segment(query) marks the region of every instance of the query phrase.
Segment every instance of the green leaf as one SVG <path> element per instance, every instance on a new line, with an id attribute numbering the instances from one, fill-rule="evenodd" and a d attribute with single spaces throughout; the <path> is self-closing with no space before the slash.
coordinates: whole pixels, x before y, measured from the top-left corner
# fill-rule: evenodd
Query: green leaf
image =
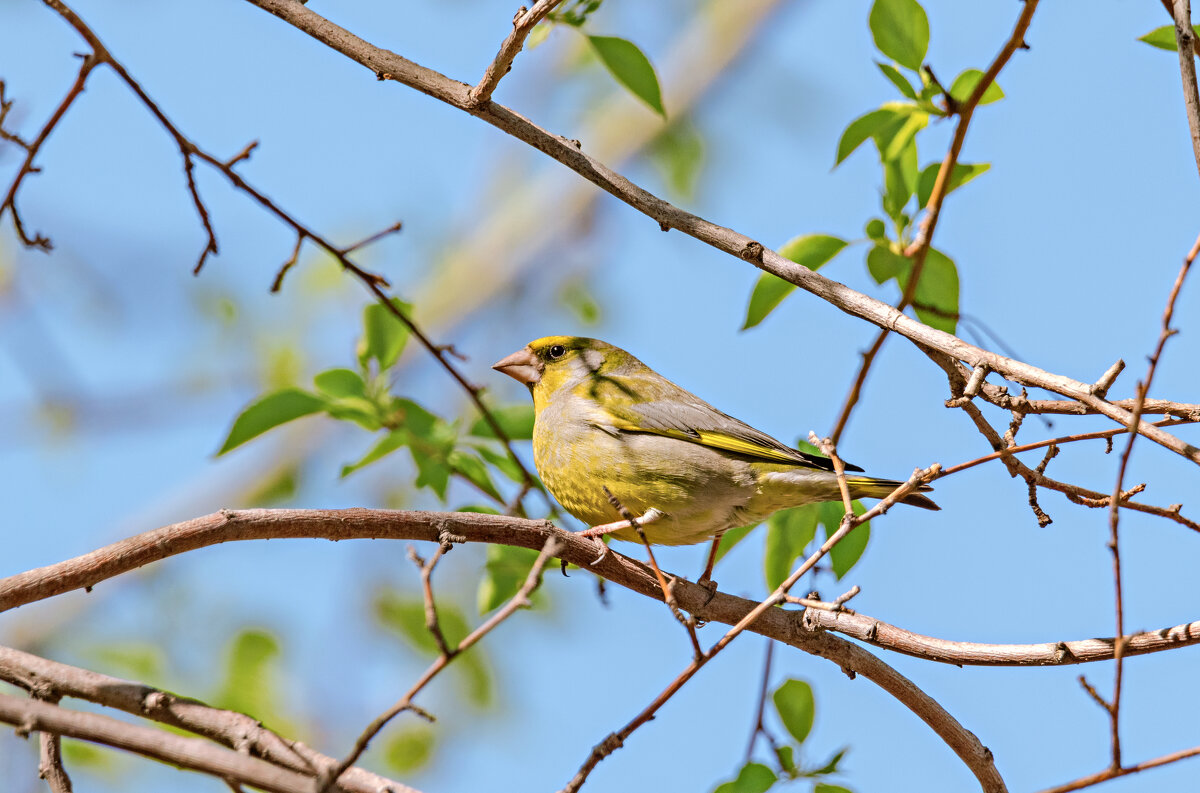
<path id="1" fill-rule="evenodd" d="M 511 480 L 519 484 L 524 484 L 525 480 L 520 467 L 506 454 L 474 443 L 472 447 L 489 463 Z"/>
<path id="2" fill-rule="evenodd" d="M 869 15 L 869 25 L 877 48 L 884 54 L 906 67 L 915 71 L 920 69 L 928 48 L 929 38 L 929 25 L 926 13 L 916 0 L 875 0 Z"/>
<path id="3" fill-rule="evenodd" d="M 813 538 L 815 534 L 818 515 L 818 505 L 812 504 L 774 513 L 768 520 L 768 531 L 764 556 L 764 574 L 768 589 L 773 590 L 783 582 L 791 572 L 793 564 Z"/>
<path id="4" fill-rule="evenodd" d="M 593 296 L 591 289 L 582 277 L 571 278 L 564 282 L 558 293 L 558 298 L 564 306 L 571 310 L 577 319 L 584 325 L 595 325 L 599 323 L 602 317 L 602 309 L 600 304 Z"/>
<path id="5" fill-rule="evenodd" d="M 846 753 L 847 749 L 843 748 L 834 754 L 828 762 L 820 768 L 812 770 L 805 775 L 809 776 L 816 776 L 827 775 L 837 773 L 840 762 Z"/>
<path id="6" fill-rule="evenodd" d="M 375 443 L 363 457 L 355 463 L 344 465 L 339 476 L 344 477 L 378 460 L 405 445 L 409 439 L 409 433 L 402 428 L 389 433 Z"/>
<path id="7" fill-rule="evenodd" d="M 885 212 L 894 219 L 899 219 L 916 189 L 919 174 L 917 148 L 915 139 L 910 138 L 906 146 L 895 159 L 884 161 L 884 175 L 885 191 L 882 204 Z"/>
<path id="8" fill-rule="evenodd" d="M 736 527 L 725 532 L 720 539 L 715 557 L 714 564 L 719 563 L 724 556 L 726 555 L 759 524 L 754 524 L 749 526 Z"/>
<path id="9" fill-rule="evenodd" d="M 878 284 L 882 284 L 907 272 L 912 263 L 908 258 L 894 251 L 886 244 L 876 244 L 867 254 L 867 266 L 870 274 Z"/>
<path id="10" fill-rule="evenodd" d="M 317 374 L 314 378 L 314 384 L 317 390 L 328 396 L 335 398 L 344 397 L 365 397 L 365 384 L 361 375 L 351 370 L 343 368 L 335 368 Z"/>
<path id="11" fill-rule="evenodd" d="M 886 225 L 883 220 L 877 218 L 873 218 L 865 225 L 864 230 L 868 238 L 874 241 L 886 241 Z"/>
<path id="12" fill-rule="evenodd" d="M 990 164 L 974 164 L 956 163 L 946 189 L 946 195 L 990 169 Z M 918 202 L 921 207 L 927 206 L 940 170 L 942 163 L 936 162 L 928 165 L 922 170 L 918 180 L 917 194 Z"/>
<path id="13" fill-rule="evenodd" d="M 147 684 L 160 679 L 166 666 L 163 648 L 150 642 L 127 641 L 104 644 L 91 649 L 87 654 L 96 660 L 98 668 L 123 676 L 127 676 Z"/>
<path id="14" fill-rule="evenodd" d="M 853 793 L 848 789 L 841 786 L 822 783 L 817 783 L 813 789 L 813 793 Z"/>
<path id="15" fill-rule="evenodd" d="M 757 763 L 747 763 L 740 771 L 735 780 L 721 784 L 715 789 L 714 793 L 764 793 L 772 787 L 777 780 L 775 773 L 767 766 Z"/>
<path id="16" fill-rule="evenodd" d="M 498 607 L 515 595 L 526 579 L 530 570 L 538 556 L 538 552 L 529 549 L 493 544 L 489 544 L 487 550 L 487 557 L 484 576 L 480 583 L 477 594 L 479 613 L 484 614 Z"/>
<path id="17" fill-rule="evenodd" d="M 676 195 L 688 200 L 694 197 L 704 157 L 704 141 L 695 125 L 686 121 L 676 121 L 656 136 L 650 144 L 649 151 L 652 161 L 663 175 L 670 191 Z"/>
<path id="18" fill-rule="evenodd" d="M 327 402 L 319 396 L 294 387 L 289 387 L 267 394 L 246 407 L 236 419 L 226 439 L 217 454 L 219 456 L 255 437 L 275 427 L 298 418 L 315 413 L 324 409 Z"/>
<path id="19" fill-rule="evenodd" d="M 535 416 L 533 405 L 529 402 L 489 409 L 491 414 L 510 440 L 528 440 L 532 438 Z M 495 438 L 496 436 L 490 424 L 481 416 L 471 426 L 468 434 L 476 437 Z"/>
<path id="20" fill-rule="evenodd" d="M 586 37 L 600 59 L 616 80 L 665 119 L 666 115 L 662 102 L 660 87 L 653 66 L 649 60 L 635 44 L 623 38 L 590 35 Z"/>
<path id="21" fill-rule="evenodd" d="M 408 447 L 419 474 L 415 483 L 417 487 L 429 487 L 444 501 L 449 478 L 453 469 L 449 458 L 455 446 L 457 433 L 454 426 L 426 411 L 418 405 L 407 400 L 400 400 L 408 405 L 405 417 L 405 427 L 409 433 Z"/>
<path id="22" fill-rule="evenodd" d="M 953 82 L 949 92 L 951 97 L 960 104 L 966 103 L 985 73 L 977 69 L 967 69 L 958 76 Z M 1005 94 L 998 84 L 994 80 L 985 90 L 978 104 L 983 105 L 997 101 L 1003 98 Z"/>
<path id="23" fill-rule="evenodd" d="M 92 773 L 103 772 L 112 772 L 116 767 L 114 753 L 100 749 L 97 745 L 90 743 L 67 738 L 63 738 L 61 744 L 62 754 L 68 768 L 85 768 Z"/>
<path id="24" fill-rule="evenodd" d="M 914 100 L 918 99 L 918 94 L 909 82 L 895 67 L 889 64 L 876 61 L 876 65 L 888 80 L 907 98 Z"/>
<path id="25" fill-rule="evenodd" d="M 957 320 L 959 312 L 959 279 L 955 263 L 946 255 L 935 249 L 931 248 L 928 252 L 923 270 L 913 298 L 914 306 L 918 318 L 927 325 L 952 334 L 956 332 Z"/>
<path id="26" fill-rule="evenodd" d="M 374 402 L 364 397 L 349 396 L 332 400 L 328 402 L 325 409 L 329 416 L 336 419 L 355 422 L 370 432 L 375 432 L 383 426 L 379 415 L 380 411 L 379 406 Z"/>
<path id="27" fill-rule="evenodd" d="M 399 774 L 408 774 L 428 764 L 433 754 L 435 739 L 434 731 L 426 725 L 411 725 L 391 731 L 385 741 L 383 748 L 383 760 L 390 770 Z"/>
<path id="28" fill-rule="evenodd" d="M 906 154 L 908 149 L 915 148 L 915 135 L 928 124 L 929 117 L 928 113 L 913 109 L 902 116 L 902 123 L 889 125 L 882 128 L 873 136 L 879 150 L 881 161 L 885 163 L 897 160 Z"/>
<path id="29" fill-rule="evenodd" d="M 274 722 L 275 727 L 279 727 L 277 687 L 279 673 L 278 664 L 281 648 L 277 639 L 267 631 L 260 629 L 244 629 L 234 636 L 227 651 L 225 665 L 225 679 L 211 703 L 216 707 L 248 714 L 262 721 Z"/>
<path id="30" fill-rule="evenodd" d="M 386 590 L 377 595 L 374 602 L 375 614 L 381 625 L 390 629 L 408 641 L 414 648 L 431 655 L 439 653 L 436 641 L 426 626 L 424 604 L 421 598 L 402 595 L 394 591 Z M 484 706 L 490 703 L 493 695 L 491 677 L 481 646 L 475 646 L 458 657 L 453 664 L 466 687 L 466 697 L 476 705 Z M 448 645 L 453 649 L 468 635 L 470 628 L 461 610 L 454 604 L 439 600 L 437 606 L 439 624 Z"/>
<path id="31" fill-rule="evenodd" d="M 775 746 L 775 753 L 782 769 L 790 776 L 795 776 L 798 770 L 796 766 L 794 757 L 795 751 L 795 747 L 788 745 Z"/>
<path id="32" fill-rule="evenodd" d="M 902 125 L 905 114 L 893 107 L 885 106 L 869 112 L 852 121 L 844 130 L 838 145 L 835 163 L 835 167 L 843 161 L 864 142 L 890 125 Z"/>
<path id="33" fill-rule="evenodd" d="M 812 690 L 809 684 L 801 680 L 789 679 L 775 691 L 772 698 L 778 713 L 785 727 L 798 744 L 802 744 L 810 732 L 813 724 L 815 708 Z"/>
<path id="34" fill-rule="evenodd" d="M 870 526 L 869 521 L 854 529 L 830 550 L 829 555 L 832 569 L 839 580 L 855 565 L 865 551 L 870 535 Z M 845 512 L 843 504 L 839 501 L 832 501 L 819 504 L 819 521 L 824 527 L 826 538 L 832 536 L 839 528 Z M 854 514 L 861 515 L 867 510 L 858 500 L 852 502 Z"/>
<path id="35" fill-rule="evenodd" d="M 757 325 L 779 305 L 796 287 L 792 284 L 770 273 L 763 272 L 759 277 L 752 292 L 747 308 L 746 317 L 741 330 L 746 330 Z"/>
<path id="36" fill-rule="evenodd" d="M 848 244 L 845 240 L 828 235 L 812 234 L 795 237 L 778 250 L 781 255 L 814 271 L 829 261 Z M 756 283 L 747 308 L 747 314 L 742 330 L 746 330 L 758 324 L 772 311 L 795 289 L 794 285 L 770 273 L 763 273 Z"/>
<path id="37" fill-rule="evenodd" d="M 460 475 L 475 485 L 483 492 L 503 504 L 504 499 L 496 488 L 484 462 L 480 458 L 461 449 L 456 449 L 449 454 L 448 463 L 452 472 Z"/>
<path id="38" fill-rule="evenodd" d="M 1177 51 L 1177 42 L 1174 25 L 1161 26 L 1138 38 L 1138 40 L 1160 49 L 1172 51 Z M 1194 25 L 1193 30 L 1196 37 L 1200 39 L 1200 25 Z"/>
<path id="39" fill-rule="evenodd" d="M 364 308 L 363 317 L 364 334 L 359 342 L 357 354 L 360 365 L 365 367 L 370 359 L 375 359 L 381 371 L 390 368 L 400 356 L 410 335 L 406 325 L 381 303 L 372 303 Z M 406 317 L 411 315 L 412 305 L 393 297 L 390 302 L 394 308 Z"/>

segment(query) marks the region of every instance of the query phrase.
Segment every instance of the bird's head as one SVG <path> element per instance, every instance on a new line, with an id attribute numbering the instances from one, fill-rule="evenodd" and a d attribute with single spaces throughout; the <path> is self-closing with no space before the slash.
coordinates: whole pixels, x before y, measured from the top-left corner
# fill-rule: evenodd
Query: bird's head
<path id="1" fill-rule="evenodd" d="M 600 340 L 582 337 L 562 336 L 550 336 L 536 340 L 494 364 L 493 368 L 527 385 L 533 394 L 536 406 L 540 407 L 553 395 L 565 387 L 591 377 L 608 374 L 637 361 L 627 352 Z"/>

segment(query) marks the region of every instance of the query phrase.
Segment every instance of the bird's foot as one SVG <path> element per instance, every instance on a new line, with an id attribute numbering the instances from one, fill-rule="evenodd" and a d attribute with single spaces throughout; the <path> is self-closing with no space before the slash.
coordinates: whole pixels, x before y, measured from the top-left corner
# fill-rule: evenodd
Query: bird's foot
<path id="1" fill-rule="evenodd" d="M 702 603 L 702 608 L 708 606 L 714 598 L 717 591 L 717 583 L 706 576 L 697 580 L 696 584 L 707 590 L 708 595 L 703 604 Z"/>

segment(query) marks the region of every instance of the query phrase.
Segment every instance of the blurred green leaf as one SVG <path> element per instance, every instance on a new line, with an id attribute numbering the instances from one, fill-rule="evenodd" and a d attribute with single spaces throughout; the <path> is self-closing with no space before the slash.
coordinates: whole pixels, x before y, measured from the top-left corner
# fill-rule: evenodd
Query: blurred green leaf
<path id="1" fill-rule="evenodd" d="M 725 532 L 722 536 L 719 543 L 715 558 L 714 565 L 719 562 L 727 554 L 759 524 L 752 524 L 754 525 L 733 528 Z"/>
<path id="2" fill-rule="evenodd" d="M 317 390 L 333 398 L 348 397 L 365 397 L 365 384 L 360 374 L 351 370 L 343 368 L 335 368 L 320 373 L 314 376 L 314 384 Z"/>
<path id="3" fill-rule="evenodd" d="M 930 114 L 913 109 L 904 115 L 902 123 L 884 126 L 873 136 L 880 154 L 881 162 L 887 163 L 896 161 L 907 155 L 910 148 L 915 152 L 915 135 L 928 124 Z"/>
<path id="4" fill-rule="evenodd" d="M 635 44 L 625 39 L 617 37 L 588 35 L 587 39 L 602 62 L 618 82 L 643 101 L 653 110 L 665 119 L 666 115 L 662 102 L 660 87 L 653 66 L 649 60 Z"/>
<path id="5" fill-rule="evenodd" d="M 370 359 L 378 361 L 379 370 L 386 370 L 394 364 L 402 352 L 409 337 L 409 332 L 406 325 L 381 303 L 371 303 L 364 308 L 363 315 L 364 334 L 359 342 L 357 355 L 361 366 L 365 367 Z M 402 314 L 407 317 L 411 315 L 412 305 L 393 297 L 390 302 Z"/>
<path id="6" fill-rule="evenodd" d="M 825 765 L 806 774 L 808 776 L 819 776 L 832 774 L 838 772 L 838 767 L 847 750 L 843 748 L 834 754 L 831 758 Z"/>
<path id="7" fill-rule="evenodd" d="M 448 463 L 452 471 L 462 476 L 475 485 L 486 494 L 502 504 L 504 499 L 495 486 L 484 462 L 478 457 L 461 449 L 454 449 L 448 457 Z"/>
<path id="8" fill-rule="evenodd" d="M 865 550 L 870 536 L 870 525 L 869 521 L 854 529 L 830 550 L 829 557 L 834 574 L 839 580 L 858 562 Z M 825 529 L 826 538 L 832 536 L 839 528 L 845 511 L 841 502 L 830 501 L 819 504 L 819 521 Z M 860 515 L 867 511 L 860 501 L 854 500 L 852 504 L 854 514 Z"/>
<path id="9" fill-rule="evenodd" d="M 910 259 L 894 251 L 887 244 L 877 244 L 868 252 L 867 261 L 868 271 L 878 284 L 882 284 L 893 278 L 897 278 L 908 270 L 911 265 Z"/>
<path id="10" fill-rule="evenodd" d="M 794 754 L 794 747 L 790 745 L 780 745 L 775 748 L 775 753 L 783 770 L 790 776 L 795 776 L 798 770 L 795 763 Z"/>
<path id="11" fill-rule="evenodd" d="M 877 48 L 885 55 L 914 71 L 919 70 L 927 52 L 929 40 L 929 25 L 926 13 L 916 0 L 875 0 L 870 11 L 868 23 Z"/>
<path id="12" fill-rule="evenodd" d="M 914 100 L 918 98 L 917 93 L 907 79 L 893 66 L 889 64 L 877 61 L 876 65 L 888 80 L 907 98 Z"/>
<path id="13" fill-rule="evenodd" d="M 261 629 L 243 629 L 233 636 L 226 653 L 225 664 L 225 678 L 213 699 L 214 706 L 250 715 L 279 729 L 285 725 L 279 708 L 278 688 L 279 672 L 278 664 L 281 648 L 276 638 L 268 631 Z"/>
<path id="14" fill-rule="evenodd" d="M 813 793 L 853 793 L 848 789 L 841 786 L 822 783 L 817 783 L 813 789 Z"/>
<path id="15" fill-rule="evenodd" d="M 799 744 L 803 743 L 811 730 L 813 724 L 815 707 L 812 690 L 808 683 L 790 678 L 775 691 L 772 698 L 778 713 L 787 730 Z"/>
<path id="16" fill-rule="evenodd" d="M 491 408 L 490 412 L 510 440 L 528 440 L 532 438 L 535 416 L 533 404 L 527 402 L 517 404 Z M 481 416 L 470 426 L 469 435 L 477 437 L 496 438 L 495 434 L 489 423 Z"/>
<path id="17" fill-rule="evenodd" d="M 269 471 L 266 479 L 251 481 L 251 487 L 236 499 L 237 503 L 258 506 L 269 506 L 284 502 L 292 498 L 298 490 L 301 474 L 299 467 L 294 464 L 288 463 L 273 471 Z"/>
<path id="18" fill-rule="evenodd" d="M 374 603 L 376 616 L 381 625 L 392 630 L 408 641 L 414 648 L 431 655 L 439 653 L 436 641 L 426 626 L 424 603 L 420 598 L 406 596 L 391 590 L 385 590 L 376 596 Z M 476 645 L 457 657 L 453 666 L 466 688 L 465 694 L 469 701 L 481 707 L 490 704 L 493 696 L 491 677 L 482 647 Z M 436 602 L 439 625 L 448 645 L 453 649 L 470 633 L 469 625 L 460 608 L 443 600 Z"/>
<path id="19" fill-rule="evenodd" d="M 689 200 L 695 196 L 696 187 L 704 158 L 704 141 L 697 128 L 687 119 L 674 121 L 651 141 L 648 151 L 652 161 L 663 175 L 668 188 L 674 195 Z"/>
<path id="20" fill-rule="evenodd" d="M 877 218 L 873 218 L 865 225 L 864 230 L 868 238 L 874 241 L 886 241 L 886 225 L 883 220 Z"/>
<path id="21" fill-rule="evenodd" d="M 813 538 L 815 534 L 818 515 L 818 505 L 810 504 L 804 506 L 776 512 L 768 520 L 768 531 L 764 556 L 764 574 L 768 589 L 773 590 L 783 582 L 791 572 L 793 564 Z"/>
<path id="22" fill-rule="evenodd" d="M 325 410 L 334 419 L 353 421 L 372 433 L 378 430 L 383 426 L 379 415 L 380 411 L 376 403 L 364 397 L 346 396 L 330 400 L 326 405 Z"/>
<path id="23" fill-rule="evenodd" d="M 340 475 L 344 477 L 378 460 L 403 446 L 407 443 L 409 436 L 408 432 L 402 428 L 390 432 L 375 443 L 367 453 L 355 463 L 343 465 Z"/>
<path id="24" fill-rule="evenodd" d="M 814 271 L 829 261 L 847 245 L 846 241 L 834 236 L 819 234 L 797 236 L 778 249 L 781 255 Z M 751 296 L 742 330 L 756 326 L 780 304 L 796 287 L 792 284 L 770 273 L 763 273 L 757 281 Z"/>
<path id="25" fill-rule="evenodd" d="M 102 749 L 95 744 L 63 737 L 61 744 L 63 758 L 68 768 L 84 768 L 93 773 L 110 773 L 116 768 L 116 753 Z"/>
<path id="26" fill-rule="evenodd" d="M 772 787 L 777 780 L 775 773 L 770 768 L 758 763 L 747 763 L 740 771 L 735 780 L 721 784 L 715 789 L 714 793 L 764 793 Z"/>
<path id="27" fill-rule="evenodd" d="M 955 262 L 936 249 L 930 248 L 927 254 L 924 268 L 914 294 L 914 308 L 919 319 L 926 324 L 949 333 L 955 333 L 959 311 L 959 279 Z"/>
<path id="28" fill-rule="evenodd" d="M 573 26 L 578 27 L 586 23 L 589 16 L 600 8 L 603 0 L 569 0 L 556 11 L 551 12 L 549 16 L 557 21 Z"/>
<path id="29" fill-rule="evenodd" d="M 966 69 L 954 81 L 949 91 L 951 97 L 960 104 L 965 103 L 969 98 L 984 75 L 982 71 L 975 69 Z M 994 80 L 985 90 L 978 104 L 985 105 L 1002 99 L 1005 94 L 999 85 Z"/>
<path id="30" fill-rule="evenodd" d="M 417 724 L 396 729 L 389 734 L 383 745 L 383 761 L 392 772 L 403 774 L 411 773 L 427 765 L 432 757 L 435 743 L 435 733 L 428 725 Z"/>
<path id="31" fill-rule="evenodd" d="M 601 306 L 595 299 L 590 288 L 583 278 L 572 278 L 564 282 L 558 293 L 559 300 L 585 325 L 595 325 L 600 321 L 602 314 Z"/>
<path id="32" fill-rule="evenodd" d="M 484 576 L 480 582 L 477 594 L 479 613 L 484 614 L 498 607 L 515 595 L 526 579 L 531 568 L 539 555 L 537 551 L 509 546 L 488 544 Z"/>
<path id="33" fill-rule="evenodd" d="M 478 444 L 472 444 L 473 448 L 480 454 L 482 458 L 515 483 L 524 484 L 525 479 L 520 468 L 516 464 L 508 455 Z"/>
<path id="34" fill-rule="evenodd" d="M 1137 39 L 1154 47 L 1174 52 L 1177 51 L 1177 43 L 1174 24 L 1157 28 Z M 1194 25 L 1193 30 L 1196 37 L 1200 40 L 1200 25 Z"/>
<path id="35" fill-rule="evenodd" d="M 267 394 L 246 407 L 236 419 L 226 439 L 217 454 L 218 456 L 275 427 L 298 418 L 323 410 L 327 402 L 318 396 L 294 387 L 290 387 Z"/>
<path id="36" fill-rule="evenodd" d="M 990 169 L 990 164 L 974 164 L 956 163 L 946 189 L 946 195 Z M 942 163 L 936 162 L 928 165 L 922 170 L 918 182 L 917 194 L 919 206 L 925 207 L 928 203 L 941 167 Z"/>
<path id="37" fill-rule="evenodd" d="M 89 649 L 87 655 L 95 659 L 98 667 L 112 674 L 128 677 L 151 685 L 162 679 L 162 672 L 165 667 L 164 648 L 150 642 L 134 641 L 105 643 Z"/>

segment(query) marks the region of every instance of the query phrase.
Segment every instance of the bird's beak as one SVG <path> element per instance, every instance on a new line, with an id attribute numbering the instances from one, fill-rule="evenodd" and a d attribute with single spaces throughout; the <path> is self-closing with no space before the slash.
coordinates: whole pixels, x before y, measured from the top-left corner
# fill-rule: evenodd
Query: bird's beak
<path id="1" fill-rule="evenodd" d="M 540 382 L 544 366 L 530 348 L 526 346 L 495 363 L 492 368 L 505 374 L 530 387 Z"/>

